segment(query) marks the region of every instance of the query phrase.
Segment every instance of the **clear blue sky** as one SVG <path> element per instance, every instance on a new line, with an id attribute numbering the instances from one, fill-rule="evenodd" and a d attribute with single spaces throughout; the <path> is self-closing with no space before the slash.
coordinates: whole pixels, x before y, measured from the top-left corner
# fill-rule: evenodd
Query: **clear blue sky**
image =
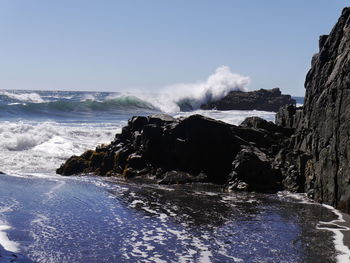
<path id="1" fill-rule="evenodd" d="M 115 91 L 135 89 L 154 90 L 177 83 L 189 83 L 205 79 L 221 65 L 227 65 L 235 72 L 251 78 L 249 89 L 269 88 L 280 87 L 283 92 L 298 95 L 304 95 L 303 82 L 313 54 L 317 52 L 319 35 L 328 34 L 340 15 L 342 8 L 349 4 L 349 0 L 191 0 L 94 0 L 0 0 L 0 89 L 45 89 Z"/>

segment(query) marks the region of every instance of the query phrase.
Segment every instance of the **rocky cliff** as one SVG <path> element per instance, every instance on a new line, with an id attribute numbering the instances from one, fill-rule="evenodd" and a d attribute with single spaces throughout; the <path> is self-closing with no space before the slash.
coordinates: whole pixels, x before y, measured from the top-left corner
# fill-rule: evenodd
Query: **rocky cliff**
<path id="1" fill-rule="evenodd" d="M 285 105 L 297 103 L 292 99 L 290 95 L 283 95 L 278 87 L 274 89 L 268 90 L 262 89 L 254 91 L 249 92 L 237 91 L 232 91 L 223 98 L 217 101 L 210 102 L 206 104 L 201 105 L 201 109 L 205 109 L 206 110 L 210 109 L 225 110 L 255 110 L 272 111 L 277 112 L 279 108 Z"/>
<path id="2" fill-rule="evenodd" d="M 306 91 L 304 109 L 297 109 L 293 106 L 283 108 L 277 115 L 276 123 L 283 126 L 297 129 L 290 142 L 290 150 L 286 151 L 279 163 L 286 165 L 294 166 L 296 173 L 305 180 L 305 190 L 317 201 L 332 205 L 346 212 L 350 213 L 350 8 L 345 8 L 341 16 L 329 35 L 321 36 L 319 42 L 319 53 L 313 56 L 311 68 L 306 77 L 305 85 Z M 290 155 L 305 156 L 302 162 L 296 163 Z"/>

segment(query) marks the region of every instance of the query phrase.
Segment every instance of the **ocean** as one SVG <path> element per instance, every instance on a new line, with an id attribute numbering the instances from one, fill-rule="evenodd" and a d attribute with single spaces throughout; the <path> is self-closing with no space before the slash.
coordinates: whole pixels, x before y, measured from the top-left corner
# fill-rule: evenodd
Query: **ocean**
<path id="1" fill-rule="evenodd" d="M 116 178 L 102 178 L 91 176 L 62 177 L 55 174 L 55 170 L 71 155 L 77 155 L 100 144 L 109 143 L 133 115 L 148 115 L 164 112 L 176 117 L 200 114 L 237 125 L 249 116 L 258 116 L 270 121 L 274 121 L 275 113 L 259 111 L 209 111 L 197 110 L 189 112 L 180 112 L 181 103 L 197 105 L 198 101 L 174 101 L 171 97 L 155 93 L 142 93 L 0 90 L 0 207 L 0 262 L 137 262 L 316 262 L 348 262 L 349 252 L 344 246 L 339 228 L 328 227 L 342 220 L 342 215 L 332 208 L 313 203 L 301 194 L 297 195 L 286 192 L 275 194 L 241 193 L 228 193 L 218 186 L 209 185 L 161 186 L 153 184 L 144 185 L 134 181 L 126 181 Z M 302 97 L 297 101 L 302 104 Z"/>

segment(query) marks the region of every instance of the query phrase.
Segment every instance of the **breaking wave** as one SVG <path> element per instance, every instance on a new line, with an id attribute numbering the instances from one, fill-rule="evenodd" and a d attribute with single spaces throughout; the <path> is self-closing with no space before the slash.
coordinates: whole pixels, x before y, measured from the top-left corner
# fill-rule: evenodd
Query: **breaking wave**
<path id="1" fill-rule="evenodd" d="M 226 66 L 222 66 L 217 68 L 215 72 L 208 77 L 206 81 L 200 81 L 193 83 L 181 83 L 168 86 L 163 89 L 155 96 L 155 94 L 149 94 L 141 93 L 136 96 L 142 100 L 150 103 L 157 109 L 161 111 L 171 113 L 169 112 L 189 111 L 199 109 L 201 105 L 213 101 L 218 100 L 226 96 L 231 91 L 247 91 L 247 86 L 250 82 L 250 78 L 231 72 L 230 68 Z"/>
<path id="2" fill-rule="evenodd" d="M 58 114 L 70 112 L 77 113 L 86 113 L 106 111 L 159 111 L 170 113 L 172 112 L 187 111 L 199 109 L 202 104 L 215 100 L 221 99 L 231 91 L 235 90 L 246 91 L 246 87 L 250 82 L 249 78 L 231 72 L 230 68 L 226 66 L 221 66 L 211 75 L 206 80 L 193 83 L 177 84 L 168 86 L 156 93 L 152 93 L 143 91 L 131 93 L 109 92 L 84 92 L 46 91 L 0 91 L 0 110 L 10 115 L 35 114 Z"/>
<path id="3" fill-rule="evenodd" d="M 20 102 L 39 103 L 43 103 L 44 101 L 42 97 L 37 93 L 33 92 L 27 93 L 19 93 L 4 91 L 0 91 L 0 99 L 2 99 L 4 98 L 11 101 L 12 100 L 15 102 L 13 103 Z"/>
<path id="4" fill-rule="evenodd" d="M 20 112 L 27 113 L 46 113 L 48 114 L 58 112 L 80 112 L 103 111 L 124 110 L 145 109 L 150 110 L 154 110 L 157 108 L 150 103 L 146 101 L 141 100 L 134 96 L 122 96 L 118 98 L 101 101 L 91 100 L 77 101 L 61 100 L 39 103 L 16 103 L 5 105 L 1 105 L 2 110 L 4 110 L 10 113 Z"/>

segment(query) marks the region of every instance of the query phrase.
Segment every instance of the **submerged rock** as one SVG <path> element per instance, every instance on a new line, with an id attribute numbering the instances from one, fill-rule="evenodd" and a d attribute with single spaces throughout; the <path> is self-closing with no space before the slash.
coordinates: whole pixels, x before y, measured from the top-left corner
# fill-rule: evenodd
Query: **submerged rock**
<path id="1" fill-rule="evenodd" d="M 247 92 L 239 91 L 232 91 L 223 98 L 217 101 L 213 101 L 206 104 L 201 105 L 201 109 L 234 110 L 254 110 L 271 111 L 278 112 L 279 108 L 285 105 L 291 104 L 295 104 L 297 102 L 288 95 L 283 95 L 278 87 L 270 90 L 262 89 L 254 91 Z"/>

